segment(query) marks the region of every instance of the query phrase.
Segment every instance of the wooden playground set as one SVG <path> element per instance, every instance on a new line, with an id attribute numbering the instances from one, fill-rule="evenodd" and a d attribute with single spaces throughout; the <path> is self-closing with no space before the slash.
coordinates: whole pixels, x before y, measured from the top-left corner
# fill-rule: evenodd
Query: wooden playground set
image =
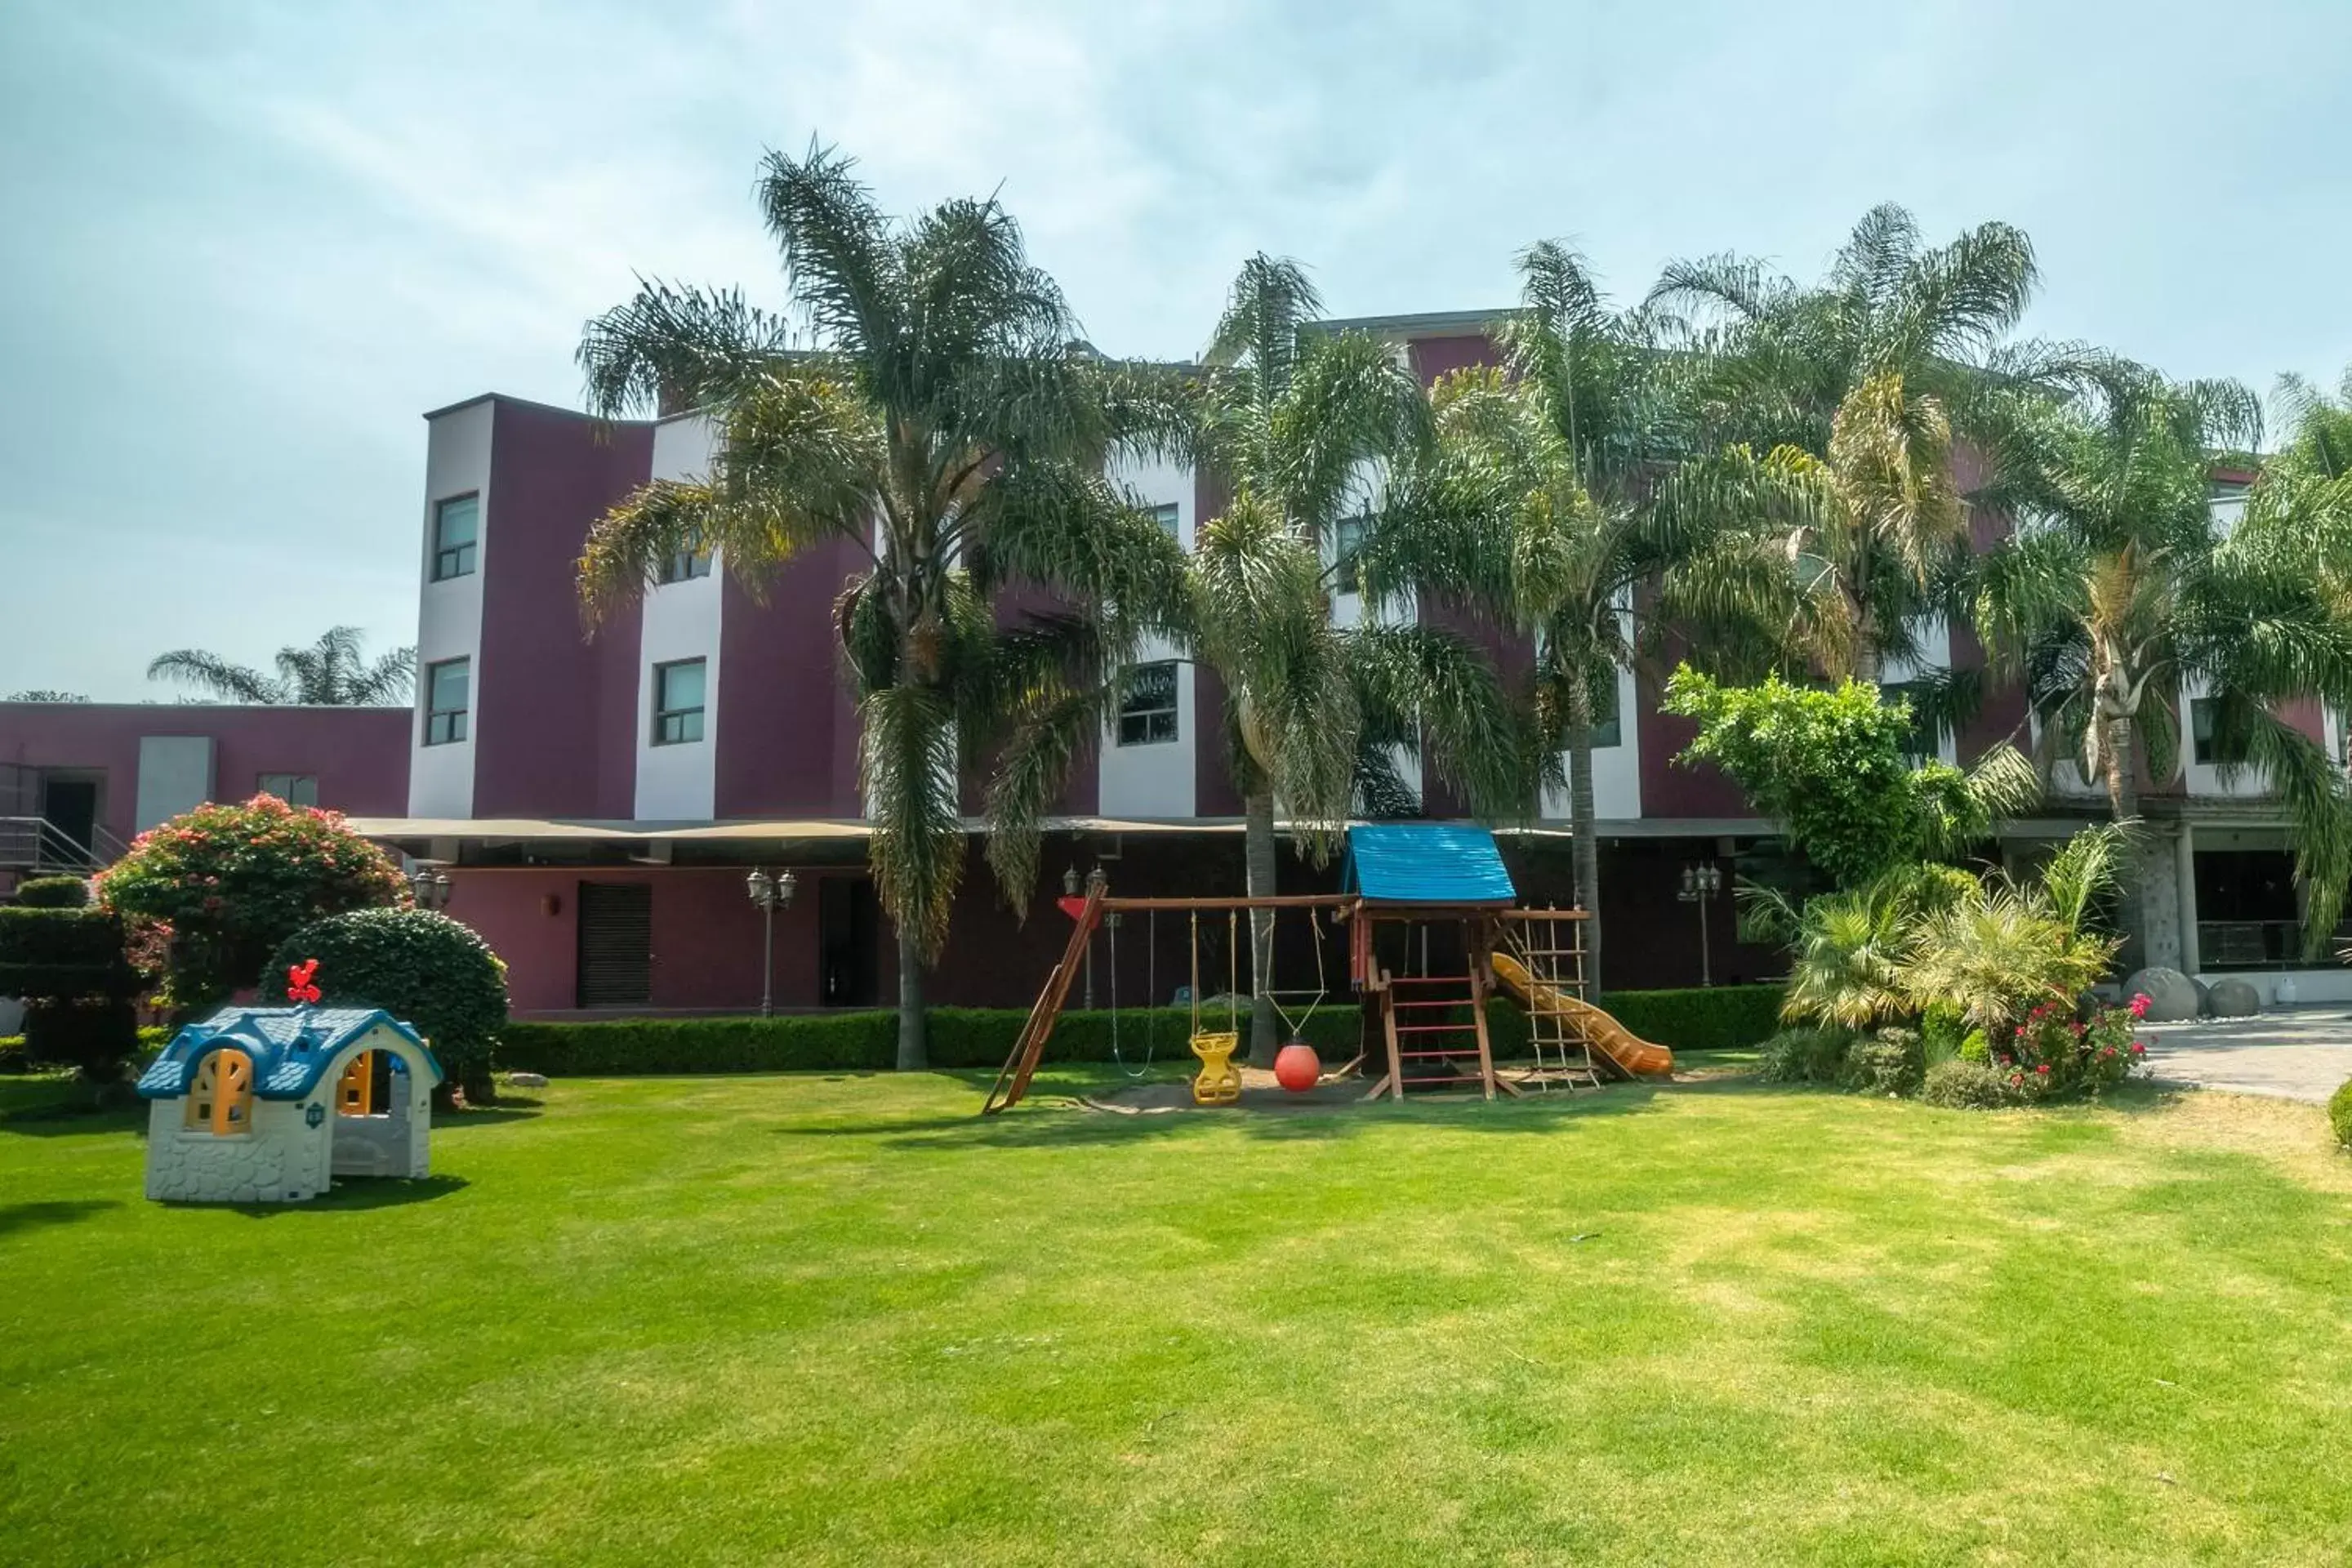
<path id="1" fill-rule="evenodd" d="M 1584 910 L 1524 908 L 1489 831 L 1454 825 L 1377 824 L 1349 829 L 1340 892 L 1238 898 L 1114 897 L 1099 874 L 1062 906 L 1074 923 L 1065 952 L 1045 981 L 983 1106 L 983 1115 L 1006 1110 L 1024 1097 L 1097 931 L 1126 914 L 1179 914 L 1190 923 L 1192 1050 L 1202 1065 L 1191 1086 L 1196 1105 L 1229 1105 L 1241 1100 L 1242 1078 L 1232 1058 L 1242 1045 L 1244 1000 L 1271 999 L 1291 1037 L 1275 1068 L 1278 1083 L 1293 1092 L 1369 1077 L 1364 1100 L 1423 1090 L 1482 1090 L 1484 1098 L 1671 1073 L 1672 1052 L 1637 1037 L 1604 1010 L 1586 1001 Z M 1304 1022 L 1332 994 L 1322 955 L 1328 931 L 1345 931 L 1347 982 L 1363 1020 L 1356 1056 L 1328 1074 L 1303 1037 Z M 1307 921 L 1318 963 L 1315 987 L 1280 990 L 1267 983 L 1272 927 L 1288 913 Z M 1533 1068 L 1512 1078 L 1496 1071 L 1486 1006 L 1496 988 L 1510 993 L 1527 1012 Z M 1202 917 L 1225 928 L 1224 1028 L 1203 1028 L 1201 981 Z M 1248 921 L 1257 954 L 1246 999 L 1238 985 L 1240 927 Z"/>

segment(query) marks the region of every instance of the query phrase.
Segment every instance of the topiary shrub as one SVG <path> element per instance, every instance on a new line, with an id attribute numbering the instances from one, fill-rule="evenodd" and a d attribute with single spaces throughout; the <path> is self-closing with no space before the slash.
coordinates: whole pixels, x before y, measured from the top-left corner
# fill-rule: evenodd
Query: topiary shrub
<path id="1" fill-rule="evenodd" d="M 2021 1103 L 2022 1096 L 2011 1085 L 2009 1074 L 1986 1063 L 1961 1058 L 1938 1063 L 1926 1071 L 1919 1098 L 1927 1103 L 1946 1108 L 1982 1110 L 1999 1109 Z"/>
<path id="2" fill-rule="evenodd" d="M 270 795 L 258 795 L 242 805 L 206 805 L 142 834 L 123 858 L 100 874 L 95 884 L 102 905 L 124 916 L 134 947 L 142 951 L 160 934 L 161 1001 L 183 1011 L 209 1005 L 252 981 L 271 952 L 299 929 L 323 917 L 362 908 L 406 906 L 408 887 L 385 852 L 344 826 L 340 814 L 290 806 Z"/>
<path id="3" fill-rule="evenodd" d="M 488 1100 L 494 1095 L 491 1059 L 509 1016 L 505 966 L 470 928 L 441 913 L 410 908 L 363 910 L 332 916 L 304 926 L 284 941 L 259 973 L 264 1003 L 278 999 L 288 968 L 314 957 L 320 963 L 314 978 L 328 1006 L 378 1006 L 410 1025 L 427 1039 L 446 1075 L 445 1101 L 452 1086 L 462 1086 L 467 1100 Z"/>
<path id="4" fill-rule="evenodd" d="M 83 879 L 70 876 L 50 876 L 29 879 L 17 885 L 14 900 L 19 907 L 44 909 L 78 909 L 87 907 L 90 901 L 89 886 Z"/>
<path id="5" fill-rule="evenodd" d="M 1919 1091 L 1927 1068 L 1923 1037 L 1918 1031 L 1891 1026 L 1854 1040 L 1847 1051 L 1840 1080 L 1850 1091 L 1881 1097 L 1908 1097 Z"/>
<path id="6" fill-rule="evenodd" d="M 0 907 L 0 994 L 26 999 L 25 1056 L 34 1063 L 73 1067 L 103 1098 L 120 1080 L 123 1065 L 137 1050 L 139 1041 L 131 1002 L 138 980 L 126 957 L 122 924 L 108 911 L 80 907 Z"/>
<path id="7" fill-rule="evenodd" d="M 1853 1037 L 1840 1030 L 1801 1027 L 1785 1029 L 1763 1042 L 1759 1049 L 1759 1076 L 1767 1082 L 1831 1084 L 1840 1081 Z"/>
<path id="8" fill-rule="evenodd" d="M 2348 1079 L 2333 1095 L 2327 1107 L 2332 1129 L 2339 1142 L 2347 1148 L 2352 1148 L 2352 1079 Z"/>

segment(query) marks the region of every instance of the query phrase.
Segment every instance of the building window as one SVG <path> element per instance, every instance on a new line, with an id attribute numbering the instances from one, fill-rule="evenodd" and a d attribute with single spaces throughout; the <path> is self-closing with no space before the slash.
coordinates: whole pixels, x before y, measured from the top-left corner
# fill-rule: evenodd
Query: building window
<path id="1" fill-rule="evenodd" d="M 252 1105 L 252 1063 L 246 1052 L 226 1047 L 203 1058 L 187 1101 L 184 1125 L 219 1136 L 240 1135 L 249 1131 Z"/>
<path id="2" fill-rule="evenodd" d="M 689 531 L 685 546 L 666 558 L 658 580 L 665 584 L 708 577 L 711 570 L 711 554 L 698 531 Z"/>
<path id="3" fill-rule="evenodd" d="M 653 744 L 659 745 L 700 742 L 703 738 L 707 662 L 700 658 L 656 665 L 655 669 L 655 706 Z"/>
<path id="4" fill-rule="evenodd" d="M 1158 503 L 1145 509 L 1158 525 L 1172 539 L 1181 540 L 1179 503 Z"/>
<path id="5" fill-rule="evenodd" d="M 1615 748 L 1622 744 L 1618 676 L 1614 666 L 1600 670 L 1589 683 L 1592 706 L 1591 745 L 1593 749 Z"/>
<path id="6" fill-rule="evenodd" d="M 479 505 L 478 495 L 469 494 L 439 501 L 435 510 L 433 581 L 440 581 L 469 574 L 476 570 Z"/>
<path id="7" fill-rule="evenodd" d="M 1923 714 L 1921 704 L 1921 689 L 1917 682 L 1894 682 L 1880 687 L 1881 704 L 1890 707 L 1899 701 L 1911 703 L 1911 728 L 1903 744 L 1903 755 L 1915 766 L 1939 760 L 1941 755 L 1941 739 L 1937 726 Z"/>
<path id="8" fill-rule="evenodd" d="M 317 778 L 313 775 L 285 773 L 267 773 L 259 775 L 257 786 L 259 793 L 274 796 L 290 805 L 316 806 L 318 803 Z"/>
<path id="9" fill-rule="evenodd" d="M 2247 738 L 2222 721 L 2219 699 L 2196 697 L 2189 701 L 2194 759 L 2199 764 L 2222 766 L 2242 765 L 2248 759 Z"/>
<path id="10" fill-rule="evenodd" d="M 1358 560 L 1363 546 L 1367 520 L 1364 516 L 1357 515 L 1339 519 L 1334 528 L 1334 569 L 1339 592 L 1359 593 Z"/>
<path id="11" fill-rule="evenodd" d="M 470 674 L 470 658 L 462 658 L 433 663 L 427 667 L 425 682 L 426 700 L 425 744 L 431 745 L 462 742 L 467 738 Z"/>
<path id="12" fill-rule="evenodd" d="M 1177 664 L 1172 660 L 1133 666 L 1127 674 L 1118 722 L 1118 743 L 1121 747 L 1170 742 L 1179 740 Z"/>

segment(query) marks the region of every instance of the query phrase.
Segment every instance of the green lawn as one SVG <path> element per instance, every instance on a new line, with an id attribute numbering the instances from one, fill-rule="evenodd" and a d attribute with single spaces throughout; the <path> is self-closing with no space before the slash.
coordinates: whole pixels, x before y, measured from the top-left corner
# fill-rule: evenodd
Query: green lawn
<path id="1" fill-rule="evenodd" d="M 1116 1118 L 1055 1108 L 1052 1096 L 1103 1076 L 1063 1069 L 1012 1116 L 982 1123 L 970 1078 L 863 1076 L 579 1081 L 436 1131 L 434 1183 L 363 1184 L 280 1212 L 166 1209 L 140 1198 L 141 1144 L 129 1119 L 0 1121 L 0 1561 L 33 1563 L 1475 1563 L 2343 1562 L 2352 1533 L 2352 1163 L 2327 1152 L 2317 1110 L 2213 1096 L 2095 1110 L 1973 1114 L 1720 1082 L 1583 1099 L 1286 1116 Z M 0 1079 L 0 1105 L 53 1092 Z"/>

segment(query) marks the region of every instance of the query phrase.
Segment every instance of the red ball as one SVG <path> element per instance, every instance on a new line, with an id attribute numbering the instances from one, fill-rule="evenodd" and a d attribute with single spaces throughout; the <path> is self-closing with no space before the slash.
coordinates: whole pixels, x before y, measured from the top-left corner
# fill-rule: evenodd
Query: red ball
<path id="1" fill-rule="evenodd" d="M 1319 1058 L 1312 1047 L 1304 1041 L 1296 1039 L 1280 1048 L 1273 1069 L 1277 1082 L 1283 1089 L 1294 1092 L 1305 1092 L 1315 1088 L 1319 1079 L 1320 1068 Z"/>

